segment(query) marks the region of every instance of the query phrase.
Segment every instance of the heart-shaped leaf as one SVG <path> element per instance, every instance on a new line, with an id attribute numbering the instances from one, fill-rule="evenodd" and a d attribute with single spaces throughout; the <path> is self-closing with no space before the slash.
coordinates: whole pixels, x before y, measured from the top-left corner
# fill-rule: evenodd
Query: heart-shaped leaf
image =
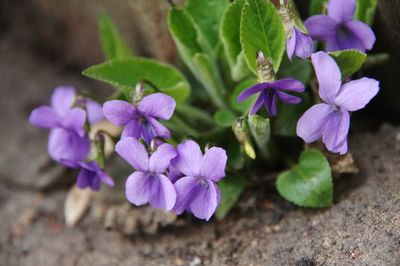
<path id="1" fill-rule="evenodd" d="M 309 207 L 316 208 L 327 207 L 332 204 L 333 196 L 333 186 L 331 170 L 329 163 L 323 154 L 316 150 L 308 149 L 302 153 L 299 159 L 299 164 L 292 169 L 280 174 L 276 183 L 279 193 L 287 200 L 303 207 Z"/>
<path id="2" fill-rule="evenodd" d="M 241 176 L 236 175 L 232 175 L 224 178 L 220 183 L 219 181 L 219 185 L 221 192 L 221 202 L 216 212 L 216 218 L 219 220 L 223 219 L 229 211 L 234 205 L 237 202 L 245 187 L 245 179 Z"/>
<path id="3" fill-rule="evenodd" d="M 235 123 L 237 119 L 236 115 L 229 110 L 227 109 L 219 109 L 214 115 L 214 119 L 216 124 L 222 127 L 230 127 Z"/>
<path id="4" fill-rule="evenodd" d="M 353 74 L 359 70 L 361 68 L 367 57 L 368 56 L 364 53 L 360 51 L 355 49 L 350 49 L 352 50 L 347 50 L 337 51 L 329 53 L 335 60 L 339 66 L 344 77 L 349 76 Z"/>
<path id="5" fill-rule="evenodd" d="M 364 22 L 370 25 L 372 24 L 374 17 L 377 5 L 378 0 L 357 0 L 356 19 Z"/>

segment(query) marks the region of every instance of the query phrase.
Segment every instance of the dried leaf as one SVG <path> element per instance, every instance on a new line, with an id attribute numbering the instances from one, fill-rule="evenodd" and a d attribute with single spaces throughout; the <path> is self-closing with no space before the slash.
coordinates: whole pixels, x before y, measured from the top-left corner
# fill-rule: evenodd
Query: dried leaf
<path id="1" fill-rule="evenodd" d="M 72 227 L 76 226 L 85 215 L 91 204 L 95 194 L 96 193 L 89 189 L 80 189 L 74 185 L 68 193 L 65 201 L 64 212 L 67 227 Z"/>

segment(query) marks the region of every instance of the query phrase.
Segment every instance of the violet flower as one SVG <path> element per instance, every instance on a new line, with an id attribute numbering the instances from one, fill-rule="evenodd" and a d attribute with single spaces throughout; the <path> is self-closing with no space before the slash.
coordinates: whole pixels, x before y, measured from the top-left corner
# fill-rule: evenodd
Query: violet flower
<path id="1" fill-rule="evenodd" d="M 77 179 L 77 186 L 82 189 L 88 188 L 88 187 L 92 189 L 94 191 L 99 191 L 100 187 L 100 183 L 101 181 L 112 188 L 114 186 L 114 182 L 112 178 L 105 173 L 99 166 L 96 162 L 80 162 L 79 165 L 81 168 L 80 172 Z"/>
<path id="2" fill-rule="evenodd" d="M 170 134 L 169 130 L 156 119 L 168 120 L 170 119 L 174 111 L 176 105 L 175 100 L 171 97 L 162 93 L 156 93 L 144 97 L 136 107 L 126 101 L 114 100 L 104 103 L 103 108 L 103 114 L 113 124 L 125 127 L 120 138 L 133 137 L 137 139 L 143 138 L 148 145 L 150 145 L 152 139 L 156 137 L 169 138 Z"/>
<path id="3" fill-rule="evenodd" d="M 79 161 L 83 161 L 89 153 L 90 146 L 90 142 L 84 128 L 86 117 L 86 112 L 80 108 L 72 108 L 76 96 L 75 89 L 71 87 L 57 87 L 54 92 L 51 98 L 51 106 L 42 106 L 37 108 L 32 111 L 29 120 L 30 124 L 38 127 L 51 129 L 49 137 L 48 150 L 51 158 L 58 162 L 71 167 L 76 167 L 76 165 Z"/>
<path id="4" fill-rule="evenodd" d="M 178 156 L 172 162 L 173 166 L 178 170 L 185 175 L 174 183 L 177 195 L 176 203 L 174 209 L 177 214 L 182 214 L 185 210 L 193 213 L 197 218 L 202 219 L 209 220 L 215 211 L 220 201 L 221 196 L 220 191 L 216 183 L 225 176 L 225 169 L 227 160 L 227 156 L 225 150 L 221 148 L 213 147 L 207 151 L 203 156 L 199 146 L 196 142 L 190 140 L 182 143 L 177 146 Z"/>
<path id="5" fill-rule="evenodd" d="M 149 157 L 145 147 L 136 139 L 131 137 L 127 137 L 118 141 L 115 151 L 132 166 L 136 171 L 127 178 L 126 185 L 126 196 L 129 202 L 138 206 L 149 203 L 152 207 L 170 210 L 174 207 L 176 200 L 176 194 L 174 186 L 168 177 L 164 175 L 165 172 L 170 164 L 170 160 L 174 158 L 177 154 L 174 148 L 169 144 L 161 144 L 156 151 Z"/>
<path id="6" fill-rule="evenodd" d="M 294 53 L 297 57 L 304 59 L 309 58 L 311 55 L 313 51 L 313 42 L 311 37 L 307 34 L 302 32 L 295 26 L 294 25 L 292 33 L 290 37 L 288 37 L 286 45 L 287 49 L 287 54 L 290 60 L 291 59 L 292 59 Z"/>
<path id="7" fill-rule="evenodd" d="M 365 107 L 368 102 L 379 92 L 379 82 L 373 79 L 367 78 L 363 78 L 351 81 L 342 85 L 342 78 L 340 70 L 337 64 L 330 56 L 323 52 L 318 52 L 311 56 L 313 65 L 315 70 L 319 85 L 319 94 L 321 98 L 325 103 L 317 104 L 307 110 L 299 120 L 297 126 L 297 135 L 303 139 L 306 143 L 311 143 L 321 138 L 329 151 L 336 153 L 344 154 L 348 151 L 347 141 L 347 137 L 350 124 L 350 112 L 359 110 Z"/>
<path id="8" fill-rule="evenodd" d="M 356 8 L 356 0 L 330 0 L 328 4 L 328 15 L 318 15 L 310 17 L 305 23 L 313 39 L 327 41 L 327 50 L 330 51 L 350 49 L 358 49 L 363 52 L 372 49 L 376 39 L 374 33 L 368 25 L 358 20 L 353 20 Z"/>
<path id="9" fill-rule="evenodd" d="M 251 115 L 255 114 L 261 107 L 264 104 L 269 115 L 274 117 L 277 113 L 277 108 L 276 106 L 278 99 L 284 103 L 289 104 L 297 104 L 301 102 L 301 98 L 287 93 L 286 91 L 303 92 L 305 88 L 303 84 L 299 81 L 294 79 L 289 78 L 271 82 L 263 82 L 255 85 L 245 90 L 238 96 L 237 101 L 241 102 L 248 98 L 254 94 L 259 93 L 259 95 L 250 112 Z"/>

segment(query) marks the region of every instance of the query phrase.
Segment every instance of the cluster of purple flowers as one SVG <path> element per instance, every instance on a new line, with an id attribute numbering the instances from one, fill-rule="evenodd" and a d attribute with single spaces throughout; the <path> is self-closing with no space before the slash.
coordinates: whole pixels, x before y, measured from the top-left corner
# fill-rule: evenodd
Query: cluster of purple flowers
<path id="1" fill-rule="evenodd" d="M 37 127 L 50 129 L 48 145 L 48 150 L 50 157 L 59 163 L 71 168 L 80 169 L 77 185 L 81 188 L 88 187 L 98 192 L 101 181 L 110 186 L 114 185 L 112 178 L 105 174 L 98 164 L 94 161 L 87 161 L 91 146 L 91 142 L 89 138 L 87 127 L 99 121 L 103 120 L 103 117 L 100 104 L 90 99 L 78 97 L 73 87 L 57 87 L 54 92 L 51 98 L 51 106 L 42 106 L 33 110 L 29 118 L 29 122 L 33 125 Z"/>
<path id="2" fill-rule="evenodd" d="M 168 210 L 180 214 L 185 211 L 192 212 L 197 218 L 209 220 L 215 211 L 220 201 L 220 192 L 216 182 L 225 176 L 225 170 L 227 159 L 226 151 L 221 148 L 212 147 L 203 155 L 198 144 L 192 140 L 188 140 L 180 144 L 175 148 L 167 143 L 158 143 L 156 150 L 149 156 L 147 149 L 139 140 L 143 140 L 149 146 L 153 146 L 150 142 L 170 137 L 170 133 L 167 128 L 160 124 L 157 119 L 168 120 L 173 114 L 175 107 L 175 102 L 173 98 L 160 92 L 145 97 L 135 106 L 125 101 L 108 101 L 103 106 L 103 113 L 108 120 L 117 125 L 125 126 L 121 139 L 117 144 L 115 150 L 123 158 L 136 170 L 129 176 L 126 182 L 126 197 L 133 204 L 139 206 L 149 203 L 153 207 Z"/>

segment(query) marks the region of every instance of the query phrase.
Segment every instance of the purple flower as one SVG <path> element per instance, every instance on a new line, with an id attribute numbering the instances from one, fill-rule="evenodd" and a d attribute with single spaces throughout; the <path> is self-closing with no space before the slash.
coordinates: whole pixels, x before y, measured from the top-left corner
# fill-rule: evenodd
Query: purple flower
<path id="1" fill-rule="evenodd" d="M 360 21 L 354 20 L 353 19 L 356 7 L 356 0 L 330 0 L 328 4 L 328 15 L 319 15 L 310 17 L 305 23 L 313 39 L 319 40 L 323 40 L 327 42 L 327 50 L 330 51 L 350 49 L 358 49 L 363 51 L 372 49 L 376 39 L 374 33 L 368 25 Z"/>
<path id="2" fill-rule="evenodd" d="M 290 60 L 291 59 L 292 59 L 294 53 L 297 57 L 304 59 L 309 58 L 311 55 L 313 51 L 313 42 L 311 37 L 307 34 L 302 32 L 295 26 L 294 25 L 293 30 L 291 35 L 287 40 L 287 54 Z"/>
<path id="3" fill-rule="evenodd" d="M 85 99 L 85 105 L 87 112 L 87 116 L 89 124 L 94 124 L 100 121 L 104 120 L 104 116 L 102 110 L 102 105 L 95 101 L 91 99 Z"/>
<path id="4" fill-rule="evenodd" d="M 137 139 L 143 138 L 149 146 L 152 139 L 156 137 L 169 138 L 170 134 L 169 130 L 164 126 L 158 122 L 157 118 L 164 120 L 170 119 L 174 111 L 176 103 L 172 97 L 161 93 L 156 93 L 147 96 L 142 99 L 136 108 L 131 104 L 125 101 L 117 100 L 107 101 L 103 106 L 103 114 L 109 121 L 116 125 L 125 126 L 125 127 L 120 138 L 133 137 Z"/>
<path id="5" fill-rule="evenodd" d="M 96 162 L 90 162 L 86 163 L 84 162 L 80 162 L 79 165 L 81 168 L 80 172 L 77 179 L 77 186 L 82 189 L 89 187 L 90 188 L 94 191 L 99 191 L 100 187 L 100 181 L 111 187 L 115 186 L 114 185 L 114 182 L 112 178 L 105 173 L 99 166 Z"/>
<path id="6" fill-rule="evenodd" d="M 83 109 L 77 108 L 72 108 L 76 96 L 75 89 L 71 87 L 57 87 L 54 92 L 51 99 L 51 106 L 42 106 L 33 110 L 29 118 L 29 122 L 33 125 L 38 127 L 51 129 L 49 137 L 48 147 L 48 151 L 51 157 L 56 161 L 71 167 L 75 167 L 77 162 L 84 160 L 89 152 L 90 146 L 90 142 L 84 128 L 86 117 L 86 113 Z"/>
<path id="7" fill-rule="evenodd" d="M 174 148 L 169 144 L 163 144 L 149 157 L 145 148 L 137 139 L 128 137 L 119 141 L 116 146 L 116 152 L 131 165 L 136 171 L 127 178 L 126 185 L 126 196 L 129 202 L 138 206 L 149 203 L 152 207 L 170 210 L 174 207 L 176 200 L 176 194 L 174 186 L 168 177 L 164 175 L 164 173 L 170 165 L 170 162 L 177 154 Z"/>
<path id="8" fill-rule="evenodd" d="M 225 150 L 221 148 L 214 147 L 210 149 L 203 155 L 198 144 L 190 139 L 177 146 L 178 156 L 172 162 L 173 166 L 178 170 L 185 175 L 174 183 L 177 195 L 176 203 L 174 209 L 177 214 L 182 214 L 185 210 L 193 213 L 197 218 L 202 219 L 209 220 L 215 211 L 220 201 L 220 191 L 216 183 L 225 176 L 225 169 L 227 160 L 227 156 Z"/>
<path id="9" fill-rule="evenodd" d="M 321 138 L 329 151 L 336 153 L 344 154 L 348 151 L 347 142 L 347 136 L 350 124 L 350 116 L 349 112 L 356 111 L 365 107 L 368 102 L 379 92 L 379 82 L 373 79 L 365 78 L 354 80 L 342 85 L 342 79 L 340 70 L 337 64 L 330 56 L 323 52 L 318 52 L 311 56 L 313 65 L 315 70 L 319 85 L 319 94 L 321 98 L 325 103 L 317 104 L 307 110 L 299 120 L 297 126 L 297 135 L 303 139 L 306 143 L 311 143 Z"/>
<path id="10" fill-rule="evenodd" d="M 277 108 L 276 106 L 278 99 L 283 102 L 289 104 L 297 104 L 301 102 L 301 98 L 289 94 L 284 91 L 303 92 L 305 88 L 303 84 L 299 81 L 294 79 L 288 79 L 284 79 L 272 82 L 265 82 L 257 84 L 245 90 L 238 96 L 237 101 L 241 102 L 248 98 L 254 94 L 259 93 L 259 95 L 250 112 L 251 115 L 255 114 L 261 107 L 264 104 L 269 115 L 274 117 L 277 113 Z"/>

